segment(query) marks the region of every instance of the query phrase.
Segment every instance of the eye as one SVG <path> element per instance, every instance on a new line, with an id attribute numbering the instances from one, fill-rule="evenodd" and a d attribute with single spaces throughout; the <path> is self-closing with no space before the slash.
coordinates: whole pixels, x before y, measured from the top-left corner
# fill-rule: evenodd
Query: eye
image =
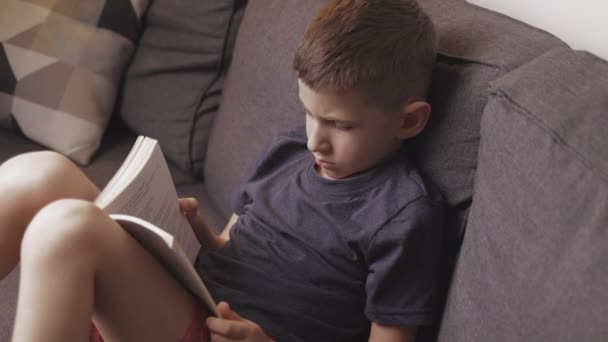
<path id="1" fill-rule="evenodd" d="M 350 130 L 354 127 L 351 124 L 342 122 L 334 122 L 334 126 L 338 129 L 348 131 L 346 130 Z"/>

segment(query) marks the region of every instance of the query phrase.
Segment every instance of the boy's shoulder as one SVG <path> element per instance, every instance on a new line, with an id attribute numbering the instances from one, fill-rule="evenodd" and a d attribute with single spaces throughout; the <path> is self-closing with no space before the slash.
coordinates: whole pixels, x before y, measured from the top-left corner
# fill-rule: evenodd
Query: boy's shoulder
<path id="1" fill-rule="evenodd" d="M 275 162 L 282 163 L 288 160 L 292 160 L 307 153 L 308 151 L 306 147 L 307 139 L 304 126 L 297 126 L 297 127 L 281 131 L 277 134 L 269 141 L 265 145 L 258 157 L 258 161 L 261 161 L 265 159 L 274 159 Z"/>
<path id="2" fill-rule="evenodd" d="M 265 141 L 262 147 L 260 155 L 267 154 L 268 151 L 279 146 L 284 145 L 292 144 L 297 145 L 306 145 L 307 140 L 305 127 L 301 125 L 287 129 L 283 129 L 279 131 L 275 134 L 269 137 L 269 140 Z"/>
<path id="3" fill-rule="evenodd" d="M 277 139 L 289 140 L 293 140 L 294 142 L 307 144 L 306 143 L 307 139 L 305 126 L 300 125 L 286 130 L 281 131 L 277 136 Z"/>
<path id="4" fill-rule="evenodd" d="M 443 198 L 433 183 L 420 172 L 405 147 L 386 162 L 361 176 L 361 180 L 351 180 L 363 188 L 383 186 L 389 189 L 380 193 L 393 195 L 391 196 L 400 196 L 400 201 L 406 201 L 413 198 L 423 197 L 433 203 L 438 202 L 443 202 Z M 271 139 L 258 157 L 254 167 L 258 175 L 265 174 L 281 169 L 299 168 L 300 164 L 312 162 L 313 158 L 307 148 L 307 139 L 305 126 L 301 125 L 288 129 L 282 130 Z"/>
<path id="5" fill-rule="evenodd" d="M 308 155 L 308 151 L 306 147 L 306 135 L 304 126 L 297 126 L 299 127 L 281 131 L 277 134 L 269 141 L 267 141 L 254 161 L 250 166 L 247 179 L 256 178 L 263 174 L 269 174 L 289 164 L 300 161 Z"/>

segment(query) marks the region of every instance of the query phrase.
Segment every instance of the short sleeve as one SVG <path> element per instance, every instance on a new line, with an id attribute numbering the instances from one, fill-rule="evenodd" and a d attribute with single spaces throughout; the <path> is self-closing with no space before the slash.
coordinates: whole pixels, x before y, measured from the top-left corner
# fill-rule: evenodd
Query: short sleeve
<path id="1" fill-rule="evenodd" d="M 233 212 L 240 216 L 244 213 L 245 206 L 250 202 L 251 198 L 247 190 L 247 185 L 256 180 L 269 175 L 279 166 L 285 164 L 290 159 L 296 158 L 302 151 L 306 151 L 306 135 L 304 126 L 299 126 L 280 133 L 263 146 L 260 153 L 254 161 L 247 169 L 235 194 L 232 201 Z"/>
<path id="2" fill-rule="evenodd" d="M 431 324 L 437 319 L 439 306 L 439 281 L 440 275 L 443 222 L 443 209 L 441 204 L 425 197 L 421 197 L 409 203 L 394 217 L 376 232 L 368 248 L 367 254 L 368 272 L 366 282 L 366 303 L 365 314 L 371 321 L 382 324 L 415 326 Z"/>

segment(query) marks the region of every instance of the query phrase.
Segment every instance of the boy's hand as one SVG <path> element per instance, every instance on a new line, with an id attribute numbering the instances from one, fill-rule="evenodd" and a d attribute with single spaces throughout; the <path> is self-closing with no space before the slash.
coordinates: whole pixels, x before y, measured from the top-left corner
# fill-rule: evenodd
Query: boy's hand
<path id="1" fill-rule="evenodd" d="M 199 204 L 197 199 L 193 198 L 182 198 L 178 199 L 179 205 L 181 211 L 187 219 L 194 230 L 196 231 L 200 229 L 206 229 L 208 225 L 206 221 L 199 211 Z"/>
<path id="2" fill-rule="evenodd" d="M 216 234 L 213 231 L 202 214 L 200 213 L 198 200 L 194 198 L 181 198 L 178 200 L 181 211 L 188 221 L 200 244 L 204 251 L 212 251 L 218 249 L 225 241 Z"/>
<path id="3" fill-rule="evenodd" d="M 233 311 L 226 302 L 220 302 L 217 307 L 223 319 L 212 317 L 207 318 L 207 325 L 211 334 L 211 342 L 237 341 L 258 342 L 268 342 L 272 341 L 262 330 L 257 324 L 249 320 L 243 318 Z"/>

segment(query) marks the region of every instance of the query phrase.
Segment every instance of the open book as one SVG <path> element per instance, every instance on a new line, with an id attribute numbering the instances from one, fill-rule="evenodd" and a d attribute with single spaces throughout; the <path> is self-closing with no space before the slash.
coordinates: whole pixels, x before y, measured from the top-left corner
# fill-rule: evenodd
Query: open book
<path id="1" fill-rule="evenodd" d="M 95 204 L 101 208 L 136 240 L 153 255 L 189 290 L 197 297 L 211 315 L 219 316 L 215 303 L 196 271 L 193 264 L 200 246 L 187 220 L 179 209 L 178 196 L 164 156 L 156 140 L 140 135 L 123 163 L 95 200 Z"/>

